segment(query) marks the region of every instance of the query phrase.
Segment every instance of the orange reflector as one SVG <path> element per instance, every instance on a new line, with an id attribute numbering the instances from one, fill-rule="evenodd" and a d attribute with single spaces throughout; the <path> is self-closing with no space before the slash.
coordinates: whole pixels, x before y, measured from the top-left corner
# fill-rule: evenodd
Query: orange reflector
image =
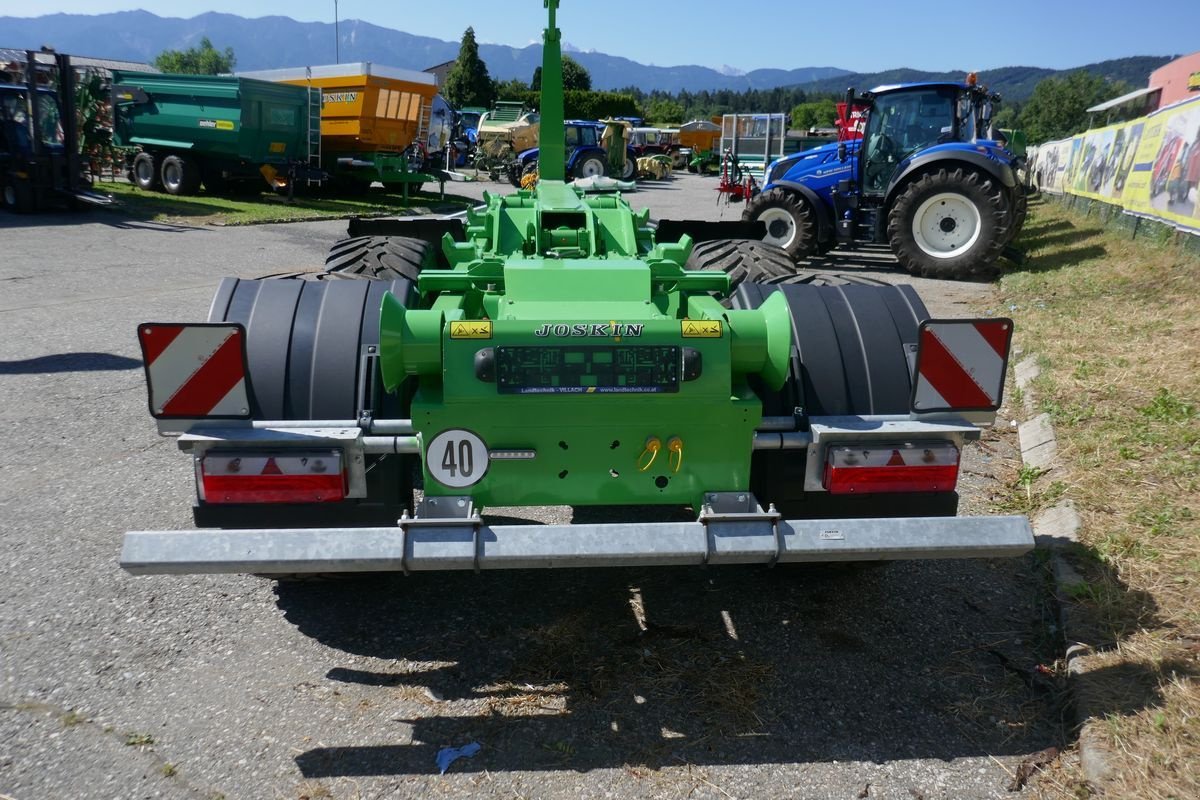
<path id="1" fill-rule="evenodd" d="M 959 465 L 959 451 L 953 444 L 946 442 L 933 443 L 839 445 L 828 448 L 823 484 L 831 494 L 862 494 L 940 492 L 953 491 L 956 487 Z"/>
<path id="2" fill-rule="evenodd" d="M 254 503 L 315 503 L 340 501 L 346 497 L 346 477 L 342 469 L 342 455 L 340 451 L 320 451 L 265 455 L 248 453 L 210 452 L 201 459 L 198 466 L 198 492 L 201 500 L 211 504 Z"/>

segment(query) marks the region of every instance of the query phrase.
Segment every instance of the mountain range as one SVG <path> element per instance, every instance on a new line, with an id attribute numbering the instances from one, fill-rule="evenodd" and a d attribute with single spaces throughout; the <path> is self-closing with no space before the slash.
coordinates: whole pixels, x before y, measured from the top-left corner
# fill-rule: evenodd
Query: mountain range
<path id="1" fill-rule="evenodd" d="M 105 58 L 149 62 L 163 50 L 193 48 L 206 35 L 218 49 L 233 47 L 239 71 L 331 63 L 335 61 L 333 24 L 302 22 L 279 16 L 254 18 L 211 12 L 188 18 L 163 17 L 141 10 L 92 15 L 54 14 L 35 17 L 0 17 L 0 47 L 27 48 L 52 47 L 61 52 Z M 590 72 L 594 88 L 607 90 L 636 86 L 645 91 L 738 91 L 793 86 L 824 93 L 842 92 L 850 84 L 860 88 L 904 81 L 961 79 L 966 71 L 939 73 L 902 69 L 879 73 L 858 73 L 835 67 L 803 67 L 792 69 L 759 69 L 743 73 L 724 65 L 718 69 L 698 65 L 654 66 L 597 52 L 575 50 L 570 54 Z M 460 43 L 404 33 L 358 20 L 342 20 L 338 28 L 339 55 L 342 62 L 366 61 L 420 71 L 456 58 Z M 542 59 L 540 43 L 521 48 L 481 43 L 478 48 L 493 78 L 529 80 Z M 981 77 L 990 86 L 1012 100 L 1025 100 L 1038 80 L 1067 71 L 1030 67 L 1010 67 L 990 71 Z M 1149 73 L 1171 57 L 1139 56 L 1084 66 L 1086 70 L 1136 86 L 1144 86 Z"/>

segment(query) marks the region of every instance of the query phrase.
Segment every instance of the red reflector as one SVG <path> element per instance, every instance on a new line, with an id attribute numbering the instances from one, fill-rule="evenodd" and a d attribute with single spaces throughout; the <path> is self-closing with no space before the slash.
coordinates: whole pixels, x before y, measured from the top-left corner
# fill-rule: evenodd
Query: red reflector
<path id="1" fill-rule="evenodd" d="M 864 494 L 953 491 L 956 487 L 959 464 L 959 451 L 952 443 L 932 443 L 843 446 L 829 447 L 824 472 L 824 486 L 832 494 Z"/>
<path id="2" fill-rule="evenodd" d="M 201 458 L 199 473 L 199 491 L 201 499 L 210 504 L 254 503 L 316 503 L 342 501 L 346 495 L 346 478 L 341 467 L 341 453 L 337 451 L 301 452 L 270 455 L 246 453 L 212 452 Z"/>
<path id="3" fill-rule="evenodd" d="M 333 502 L 345 499 L 342 475 L 269 475 L 249 476 L 239 475 L 203 475 L 203 485 L 205 501 L 213 504 L 234 503 L 302 503 Z"/>

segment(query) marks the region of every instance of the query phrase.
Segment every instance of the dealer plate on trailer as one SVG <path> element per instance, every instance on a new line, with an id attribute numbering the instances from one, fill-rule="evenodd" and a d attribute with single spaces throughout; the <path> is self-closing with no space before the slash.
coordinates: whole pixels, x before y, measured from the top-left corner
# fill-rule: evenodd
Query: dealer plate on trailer
<path id="1" fill-rule="evenodd" d="M 496 355 L 497 388 L 500 393 L 517 394 L 571 394 L 656 393 L 678 392 L 681 368 L 681 347 L 673 345 L 568 345 L 564 346 L 510 346 L 497 348 Z"/>

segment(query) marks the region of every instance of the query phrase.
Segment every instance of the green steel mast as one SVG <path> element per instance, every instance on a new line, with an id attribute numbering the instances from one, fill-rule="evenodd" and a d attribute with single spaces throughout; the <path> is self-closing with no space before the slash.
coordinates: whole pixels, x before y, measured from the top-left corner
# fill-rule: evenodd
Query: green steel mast
<path id="1" fill-rule="evenodd" d="M 555 14 L 560 0 L 544 0 L 544 5 L 549 11 L 549 23 L 544 32 L 544 41 L 540 111 L 539 158 L 539 181 L 565 181 L 564 99 L 562 69 L 561 32 L 556 26 Z"/>

